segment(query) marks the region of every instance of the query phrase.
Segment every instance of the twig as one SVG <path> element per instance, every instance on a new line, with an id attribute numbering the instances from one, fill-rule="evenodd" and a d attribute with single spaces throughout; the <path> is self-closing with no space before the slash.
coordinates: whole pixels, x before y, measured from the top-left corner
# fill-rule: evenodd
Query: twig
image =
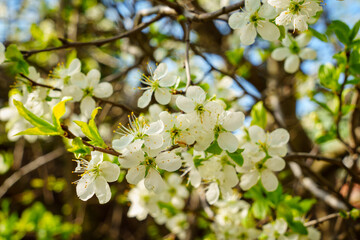
<path id="1" fill-rule="evenodd" d="M 315 225 L 332 219 L 336 218 L 340 216 L 340 213 L 333 213 L 331 214 L 330 214 L 326 216 L 313 220 L 310 221 L 305 223 L 304 226 L 307 227 Z M 345 213 L 348 214 L 349 214 L 349 212 Z"/>
<path id="2" fill-rule="evenodd" d="M 97 151 L 105 153 L 118 157 L 122 155 L 122 154 L 118 152 L 112 148 L 103 148 L 95 146 L 87 142 L 86 140 L 82 139 L 81 139 L 84 145 L 85 145 L 89 147 L 94 151 Z M 72 133 L 65 124 L 61 126 L 63 130 L 65 133 L 64 137 L 68 138 L 69 139 L 75 139 L 77 136 Z"/>
<path id="3" fill-rule="evenodd" d="M 130 30 L 113 37 L 105 39 L 91 41 L 85 42 L 70 42 L 61 46 L 42 49 L 39 50 L 21 51 L 24 57 L 28 57 L 34 54 L 40 53 L 42 52 L 53 51 L 70 48 L 75 48 L 93 45 L 96 46 L 101 46 L 107 43 L 109 43 L 129 36 L 145 28 L 164 17 L 164 15 L 158 15 L 152 19 L 148 22 L 146 22 L 142 23 Z"/>
<path id="4" fill-rule="evenodd" d="M 40 167 L 45 164 L 53 160 L 54 160 L 64 154 L 64 152 L 65 152 L 63 148 L 57 148 L 51 152 L 44 155 L 38 158 L 24 166 L 14 173 L 8 178 L 3 183 L 0 188 L 0 200 L 8 190 L 18 181 L 24 176 Z"/>
<path id="5" fill-rule="evenodd" d="M 49 85 L 38 83 L 35 81 L 31 79 L 25 75 L 21 73 L 20 72 L 20 76 L 26 79 L 30 82 L 32 86 L 37 86 L 46 88 L 51 89 L 55 91 L 62 91 L 61 89 L 57 88 L 54 87 Z M 104 102 L 102 103 L 107 103 L 120 108 L 128 110 L 130 112 L 134 111 L 133 110 L 129 108 L 129 107 L 125 105 L 120 103 L 116 103 L 109 100 L 104 99 L 93 96 L 93 98 L 97 101 Z"/>
<path id="6" fill-rule="evenodd" d="M 186 44 L 185 57 L 185 68 L 187 81 L 185 89 L 186 92 L 191 83 L 191 78 L 190 69 L 189 60 L 190 42 L 189 38 L 190 32 L 190 23 L 186 23 L 184 27 L 184 36 Z"/>

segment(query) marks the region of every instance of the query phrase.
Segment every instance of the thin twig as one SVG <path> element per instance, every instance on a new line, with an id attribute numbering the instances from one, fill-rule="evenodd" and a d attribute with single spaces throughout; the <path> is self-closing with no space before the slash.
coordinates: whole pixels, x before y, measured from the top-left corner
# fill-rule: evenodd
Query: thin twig
<path id="1" fill-rule="evenodd" d="M 33 171 L 37 169 L 43 165 L 51 161 L 56 159 L 62 155 L 63 155 L 65 151 L 64 150 L 63 148 L 57 148 L 51 152 L 44 155 L 38 158 L 24 166 L 14 173 L 8 178 L 3 183 L 0 188 L 0 200 L 8 190 L 18 181 L 24 176 Z"/>
<path id="2" fill-rule="evenodd" d="M 164 17 L 164 15 L 158 15 L 155 17 L 148 22 L 144 22 L 138 25 L 132 29 L 126 32 L 125 32 L 113 37 L 105 39 L 91 41 L 85 42 L 70 42 L 58 47 L 54 47 L 37 50 L 23 51 L 21 51 L 24 57 L 28 57 L 34 54 L 40 53 L 42 52 L 53 51 L 70 48 L 75 48 L 93 45 L 96 46 L 101 46 L 107 43 L 109 43 L 123 38 L 128 37 L 133 34 L 144 29 L 153 23 Z"/>
<path id="3" fill-rule="evenodd" d="M 185 89 L 186 92 L 191 83 L 191 77 L 189 61 L 190 42 L 189 36 L 190 34 L 190 23 L 186 23 L 184 27 L 184 36 L 186 44 L 185 57 L 185 68 L 187 81 Z"/>
<path id="4" fill-rule="evenodd" d="M 307 227 L 311 226 L 316 225 L 323 222 L 336 218 L 340 216 L 340 213 L 334 213 L 330 214 L 326 216 L 313 220 L 310 221 L 305 223 L 304 226 Z M 345 213 L 348 214 L 349 214 L 349 212 Z"/>

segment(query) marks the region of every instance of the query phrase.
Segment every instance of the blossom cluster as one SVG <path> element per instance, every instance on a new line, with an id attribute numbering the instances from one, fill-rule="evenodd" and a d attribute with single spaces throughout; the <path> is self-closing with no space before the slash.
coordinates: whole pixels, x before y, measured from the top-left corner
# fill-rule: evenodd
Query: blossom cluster
<path id="1" fill-rule="evenodd" d="M 274 43 L 278 40 L 282 40 L 283 47 L 276 48 L 271 55 L 277 61 L 285 61 L 284 67 L 286 72 L 291 73 L 295 73 L 299 68 L 300 62 L 300 58 L 305 60 L 309 59 L 312 60 L 316 58 L 316 52 L 309 48 L 303 48 L 307 45 L 311 38 L 308 34 L 303 33 L 294 40 L 287 32 L 290 30 L 303 32 L 308 30 L 308 24 L 316 21 L 315 15 L 323 10 L 320 5 L 320 1 L 314 0 L 262 0 L 249 0 L 245 2 L 245 8 L 240 12 L 232 14 L 229 19 L 229 26 L 234 29 L 239 29 L 241 42 L 245 45 L 250 45 L 254 43 L 258 32 L 263 39 Z M 281 30 L 285 33 L 283 37 L 281 35 Z"/>

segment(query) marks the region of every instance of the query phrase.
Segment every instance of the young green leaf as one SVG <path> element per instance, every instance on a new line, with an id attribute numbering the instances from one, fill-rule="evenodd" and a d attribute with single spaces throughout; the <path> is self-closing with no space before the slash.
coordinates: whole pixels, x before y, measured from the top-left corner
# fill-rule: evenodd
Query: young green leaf
<path id="1" fill-rule="evenodd" d="M 83 143 L 81 138 L 80 137 L 76 137 L 76 138 L 72 140 L 72 148 L 66 149 L 70 152 L 74 152 L 73 153 L 81 156 L 88 155 L 92 152 L 91 151 L 90 148 Z"/>
<path id="2" fill-rule="evenodd" d="M 237 165 L 241 167 L 243 164 L 244 160 L 242 154 L 242 152 L 245 150 L 243 149 L 239 149 L 235 151 L 236 152 L 231 153 L 227 151 L 226 151 L 228 155 Z"/>
<path id="3" fill-rule="evenodd" d="M 251 111 L 251 116 L 252 118 L 251 125 L 257 125 L 263 128 L 267 127 L 266 126 L 267 121 L 266 110 L 264 106 L 262 101 L 261 101 L 257 103 L 253 106 L 253 107 Z"/>
<path id="4" fill-rule="evenodd" d="M 58 103 L 53 107 L 53 116 L 52 114 L 54 126 L 60 131 L 62 131 L 60 123 L 60 119 L 65 113 L 66 112 L 65 103 L 73 99 L 71 98 L 68 97 L 64 98 Z"/>
<path id="5" fill-rule="evenodd" d="M 223 151 L 219 146 L 216 140 L 206 149 L 206 152 L 211 153 L 216 155 L 220 155 L 222 152 Z"/>

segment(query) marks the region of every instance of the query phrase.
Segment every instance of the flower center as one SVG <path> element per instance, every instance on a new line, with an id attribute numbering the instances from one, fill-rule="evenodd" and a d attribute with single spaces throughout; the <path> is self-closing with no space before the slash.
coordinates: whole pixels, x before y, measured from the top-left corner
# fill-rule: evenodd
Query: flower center
<path id="1" fill-rule="evenodd" d="M 294 41 L 293 41 L 290 46 L 289 48 L 291 52 L 291 53 L 296 54 L 298 54 L 300 52 L 300 48 L 296 42 Z"/>
<path id="2" fill-rule="evenodd" d="M 301 2 L 291 1 L 289 6 L 289 10 L 291 14 L 296 14 L 301 10 L 301 6 L 303 2 Z"/>
<path id="3" fill-rule="evenodd" d="M 195 110 L 198 114 L 202 114 L 205 110 L 204 106 L 202 105 L 204 104 L 197 104 L 195 108 Z"/>
<path id="4" fill-rule="evenodd" d="M 93 88 L 91 87 L 87 87 L 89 88 L 86 88 L 83 90 L 84 94 L 84 96 L 92 96 L 93 90 Z"/>
<path id="5" fill-rule="evenodd" d="M 251 15 L 249 21 L 253 23 L 256 23 L 259 19 L 260 21 L 260 18 L 257 13 L 255 13 Z"/>

